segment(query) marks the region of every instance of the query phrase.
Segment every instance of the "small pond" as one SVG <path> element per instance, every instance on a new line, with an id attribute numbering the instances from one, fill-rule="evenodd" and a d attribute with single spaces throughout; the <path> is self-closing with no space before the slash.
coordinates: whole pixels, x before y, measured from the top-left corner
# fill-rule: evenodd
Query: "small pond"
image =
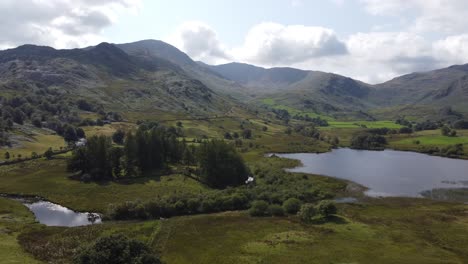
<path id="1" fill-rule="evenodd" d="M 63 226 L 68 227 L 81 226 L 93 224 L 98 224 L 102 222 L 101 218 L 98 214 L 94 213 L 80 212 L 76 212 L 60 205 L 56 204 L 46 201 L 30 201 L 26 199 L 17 199 L 21 202 L 33 212 L 35 216 L 37 221 L 45 225 L 50 226 Z"/>
<path id="2" fill-rule="evenodd" d="M 390 150 L 378 151 L 356 150 L 343 148 L 320 154 L 306 153 L 284 154 L 276 154 L 281 157 L 300 160 L 303 165 L 287 171 L 325 175 L 353 181 L 369 188 L 366 194 L 370 196 L 397 196 L 420 197 L 423 192 L 427 198 L 433 190 L 460 188 L 468 188 L 468 160 L 461 160 L 438 157 L 412 152 L 407 152 Z"/>

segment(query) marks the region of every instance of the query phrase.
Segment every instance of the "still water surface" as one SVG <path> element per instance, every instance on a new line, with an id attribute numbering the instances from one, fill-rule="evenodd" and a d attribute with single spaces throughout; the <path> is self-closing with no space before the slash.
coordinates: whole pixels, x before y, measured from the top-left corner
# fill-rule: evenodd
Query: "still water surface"
<path id="1" fill-rule="evenodd" d="M 276 156 L 300 160 L 304 165 L 287 171 L 326 175 L 349 180 L 368 187 L 367 195 L 374 196 L 402 196 L 417 197 L 421 196 L 421 192 L 441 188 L 468 188 L 468 160 L 461 160 L 438 157 L 412 152 L 407 152 L 390 150 L 380 151 L 354 150 L 343 148 L 320 154 L 306 153 L 280 154 Z"/>
<path id="2" fill-rule="evenodd" d="M 64 226 L 68 227 L 88 225 L 101 223 L 101 219 L 98 214 L 90 213 L 86 213 L 76 212 L 60 205 L 56 204 L 46 201 L 37 201 L 33 202 L 27 201 L 23 201 L 23 204 L 27 207 L 33 212 L 35 216 L 37 221 L 48 226 Z"/>

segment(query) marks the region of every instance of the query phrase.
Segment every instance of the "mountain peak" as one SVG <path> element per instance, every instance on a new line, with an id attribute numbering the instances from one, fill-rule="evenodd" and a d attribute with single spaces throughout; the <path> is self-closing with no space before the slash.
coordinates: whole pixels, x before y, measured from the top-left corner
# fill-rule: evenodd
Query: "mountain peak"
<path id="1" fill-rule="evenodd" d="M 196 64 L 190 57 L 175 47 L 169 44 L 159 40 L 149 39 L 135 42 L 116 45 L 128 54 L 136 56 L 145 57 L 156 57 L 164 59 L 178 65 L 192 65 Z"/>

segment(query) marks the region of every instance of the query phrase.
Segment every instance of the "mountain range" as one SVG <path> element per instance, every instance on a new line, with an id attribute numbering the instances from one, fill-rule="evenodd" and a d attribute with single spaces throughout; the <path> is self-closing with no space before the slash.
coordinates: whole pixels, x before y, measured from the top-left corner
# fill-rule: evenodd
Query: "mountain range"
<path id="1" fill-rule="evenodd" d="M 468 65 L 457 65 L 433 71 L 407 74 L 383 83 L 373 85 L 336 74 L 317 71 L 309 71 L 291 68 L 264 68 L 242 63 L 232 63 L 221 65 L 210 65 L 192 60 L 187 54 L 164 42 L 156 40 L 145 40 L 123 44 L 102 43 L 96 46 L 80 49 L 58 50 L 49 47 L 25 45 L 12 49 L 0 51 L 0 95 L 5 96 L 28 94 L 43 89 L 53 90 L 73 98 L 84 98 L 113 111 L 141 113 L 166 113 L 203 116 L 225 114 L 237 109 L 247 109 L 249 105 L 256 107 L 263 105 L 267 108 L 281 107 L 286 109 L 323 114 L 339 118 L 395 118 L 402 115 L 422 119 L 455 115 L 468 114 Z"/>

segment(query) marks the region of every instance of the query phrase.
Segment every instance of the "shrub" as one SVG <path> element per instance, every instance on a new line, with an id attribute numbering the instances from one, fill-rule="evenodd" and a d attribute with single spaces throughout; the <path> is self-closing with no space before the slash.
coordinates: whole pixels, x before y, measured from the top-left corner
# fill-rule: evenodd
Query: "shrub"
<path id="1" fill-rule="evenodd" d="M 273 204 L 269 206 L 268 209 L 269 214 L 273 216 L 283 216 L 285 215 L 285 211 L 284 211 L 283 207 L 277 204 Z"/>
<path id="2" fill-rule="evenodd" d="M 289 214 L 297 214 L 301 207 L 301 202 L 299 199 L 293 198 L 289 198 L 288 200 L 284 201 L 283 206 L 285 212 Z"/>
<path id="3" fill-rule="evenodd" d="M 300 209 L 298 214 L 300 218 L 303 222 L 309 223 L 312 222 L 314 217 L 316 217 L 317 213 L 317 211 L 314 205 L 312 204 L 303 204 Z"/>
<path id="4" fill-rule="evenodd" d="M 249 210 L 249 214 L 252 216 L 264 216 L 268 214 L 268 210 L 269 206 L 268 203 L 262 200 L 258 200 L 260 201 L 256 201 L 252 202 L 251 208 Z"/>
<path id="5" fill-rule="evenodd" d="M 318 203 L 316 207 L 316 210 L 319 215 L 326 218 L 332 215 L 337 213 L 337 208 L 334 202 L 329 200 L 323 200 Z"/>
<path id="6" fill-rule="evenodd" d="M 110 236 L 100 238 L 90 246 L 81 250 L 74 258 L 74 263 L 79 264 L 124 264 L 128 263 L 139 264 L 160 264 L 161 262 L 157 256 L 153 255 L 148 247 L 143 243 L 137 240 L 130 239 L 122 235 L 112 235 Z"/>

